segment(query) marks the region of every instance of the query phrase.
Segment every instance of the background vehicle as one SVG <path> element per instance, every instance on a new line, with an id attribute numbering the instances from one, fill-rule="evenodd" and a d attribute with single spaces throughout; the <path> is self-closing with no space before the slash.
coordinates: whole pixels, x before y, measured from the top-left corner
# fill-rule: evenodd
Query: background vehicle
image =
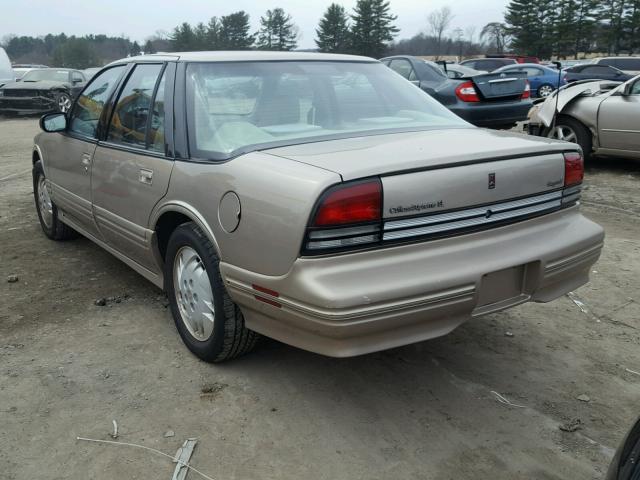
<path id="1" fill-rule="evenodd" d="M 491 72 L 495 70 L 504 66 L 516 64 L 518 63 L 515 59 L 507 58 L 479 58 L 477 59 L 471 59 L 460 62 L 460 66 L 461 65 L 481 71 Z"/>
<path id="2" fill-rule="evenodd" d="M 530 85 L 532 97 L 546 97 L 559 87 L 566 84 L 566 82 L 558 70 L 537 64 L 519 64 L 517 65 L 503 67 L 494 71 L 494 73 L 499 73 L 503 72 L 508 73 L 519 71 L 525 72 Z"/>
<path id="3" fill-rule="evenodd" d="M 519 63 L 532 63 L 539 64 L 540 62 L 539 58 L 534 56 L 530 56 L 513 54 L 487 54 L 485 58 L 503 58 L 512 59 Z"/>
<path id="4" fill-rule="evenodd" d="M 591 60 L 590 63 L 598 65 L 604 65 L 613 67 L 627 74 L 634 75 L 634 76 L 640 74 L 640 57 L 604 57 Z"/>
<path id="5" fill-rule="evenodd" d="M 542 103 L 536 105 L 530 114 L 529 133 L 536 134 L 580 144 L 586 159 L 591 155 L 612 155 L 631 158 L 640 158 L 640 76 L 623 83 L 604 81 L 586 81 L 570 84 L 558 91 L 558 108 L 559 114 L 553 127 L 553 114 L 556 102 L 555 93 Z"/>
<path id="6" fill-rule="evenodd" d="M 11 113 L 40 113 L 54 111 L 66 112 L 70 109 L 73 99 L 82 89 L 86 83 L 85 75 L 78 70 L 66 69 L 49 68 L 45 69 L 35 69 L 27 72 L 19 82 L 8 83 L 0 88 L 0 112 Z"/>
<path id="7" fill-rule="evenodd" d="M 87 80 L 87 81 L 94 77 L 96 73 L 97 73 L 103 68 L 101 67 L 89 67 L 91 68 L 84 69 L 83 72 Z"/>
<path id="8" fill-rule="evenodd" d="M 633 77 L 613 67 L 605 65 L 581 64 L 565 69 L 564 72 L 566 81 L 570 83 L 575 81 L 591 79 L 609 80 L 618 81 L 625 81 Z"/>
<path id="9" fill-rule="evenodd" d="M 637 480 L 640 476 L 640 418 L 638 418 L 634 426 L 629 431 L 619 446 L 609 467 L 605 480 Z"/>
<path id="10" fill-rule="evenodd" d="M 11 64 L 7 55 L 4 49 L 0 46 L 0 87 L 5 84 L 11 82 L 15 81 L 15 74 L 11 68 Z"/>
<path id="11" fill-rule="evenodd" d="M 449 78 L 454 79 L 469 77 L 476 75 L 482 74 L 487 72 L 475 70 L 475 69 L 463 65 L 457 64 L 446 64 L 446 72 L 442 64 L 437 64 Z"/>
<path id="12" fill-rule="evenodd" d="M 495 128 L 509 128 L 519 121 L 525 120 L 531 105 L 529 87 L 524 73 L 515 73 L 501 79 L 499 74 L 485 74 L 473 76 L 467 79 L 449 79 L 435 63 L 410 56 L 394 56 L 381 59 L 383 63 L 426 92 L 459 116 L 477 126 Z"/>
<path id="13" fill-rule="evenodd" d="M 123 59 L 102 70 L 85 88 L 69 114 L 45 114 L 32 152 L 34 197 L 43 233 L 55 241 L 71 237 L 74 229 L 102 246 L 167 292 L 178 332 L 192 353 L 209 362 L 229 359 L 251 350 L 260 333 L 308 350 L 332 356 L 353 356 L 444 335 L 468 319 L 529 301 L 548 302 L 585 283 L 602 247 L 603 230 L 578 212 L 584 165 L 575 145 L 474 128 L 379 62 L 363 57 L 311 53 L 247 52 L 197 52 Z"/>

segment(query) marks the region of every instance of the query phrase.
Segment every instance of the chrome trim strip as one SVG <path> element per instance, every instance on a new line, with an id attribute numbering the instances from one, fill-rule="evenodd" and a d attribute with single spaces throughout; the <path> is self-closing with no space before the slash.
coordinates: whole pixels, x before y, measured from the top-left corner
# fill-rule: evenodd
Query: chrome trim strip
<path id="1" fill-rule="evenodd" d="M 560 270 L 571 267 L 584 261 L 588 260 L 594 256 L 599 255 L 603 247 L 603 242 L 593 246 L 582 251 L 569 256 L 548 262 L 544 269 L 545 274 L 555 273 Z"/>
<path id="2" fill-rule="evenodd" d="M 360 227 L 348 227 L 328 229 L 310 231 L 309 235 L 309 239 L 313 240 L 320 239 L 331 239 L 368 234 L 379 233 L 379 225 L 367 225 Z"/>
<path id="3" fill-rule="evenodd" d="M 489 218 L 485 217 L 476 217 L 454 222 L 450 222 L 410 229 L 388 232 L 384 233 L 383 240 L 393 240 L 417 236 L 428 235 L 466 228 L 481 225 L 485 225 L 501 221 L 512 219 L 561 207 L 561 200 L 557 199 L 552 201 L 534 205 L 529 207 L 500 213 L 494 213 Z M 493 209 L 485 208 L 482 212 L 493 211 Z"/>
<path id="4" fill-rule="evenodd" d="M 562 191 L 555 191 L 549 193 L 525 198 L 518 200 L 503 202 L 475 208 L 453 212 L 412 218 L 408 219 L 389 221 L 384 223 L 384 231 L 410 227 L 415 227 L 419 226 L 464 219 L 486 215 L 488 210 L 494 213 L 527 206 L 562 198 Z"/>

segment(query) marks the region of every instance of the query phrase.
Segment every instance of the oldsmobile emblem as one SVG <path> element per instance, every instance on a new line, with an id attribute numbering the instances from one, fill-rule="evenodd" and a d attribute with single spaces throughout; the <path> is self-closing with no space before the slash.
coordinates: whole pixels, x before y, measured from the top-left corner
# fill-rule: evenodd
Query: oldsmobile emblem
<path id="1" fill-rule="evenodd" d="M 496 174 L 494 173 L 489 173 L 488 176 L 488 189 L 495 189 L 496 185 Z"/>

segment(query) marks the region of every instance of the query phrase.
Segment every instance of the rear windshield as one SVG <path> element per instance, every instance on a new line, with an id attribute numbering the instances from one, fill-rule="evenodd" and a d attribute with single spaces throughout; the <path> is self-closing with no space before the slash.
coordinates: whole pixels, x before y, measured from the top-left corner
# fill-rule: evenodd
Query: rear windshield
<path id="1" fill-rule="evenodd" d="M 468 126 L 469 125 L 418 88 L 380 63 L 296 61 L 298 62 L 191 63 L 187 67 L 187 105 L 189 141 L 192 157 L 215 160 L 223 160 L 248 151 L 276 146 L 381 133 Z"/>
<path id="2" fill-rule="evenodd" d="M 68 82 L 69 78 L 69 73 L 67 70 L 45 69 L 40 70 L 32 70 L 28 72 L 23 76 L 22 80 L 26 82 L 33 81 L 40 81 L 44 80 L 49 81 Z"/>

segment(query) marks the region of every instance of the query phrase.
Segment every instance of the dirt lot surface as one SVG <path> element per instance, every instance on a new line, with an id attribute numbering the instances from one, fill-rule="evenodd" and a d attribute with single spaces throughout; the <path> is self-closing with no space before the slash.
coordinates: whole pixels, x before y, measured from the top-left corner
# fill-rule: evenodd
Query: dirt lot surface
<path id="1" fill-rule="evenodd" d="M 170 479 L 174 466 L 170 460 L 137 448 L 76 441 L 77 436 L 111 440 L 112 419 L 119 424 L 119 441 L 145 445 L 173 455 L 187 437 L 199 439 L 191 464 L 214 479 L 601 479 L 615 447 L 640 410 L 640 188 L 640 163 L 621 160 L 594 161 L 587 173 L 584 213 L 604 226 L 608 235 L 603 257 L 593 270 L 592 283 L 550 304 L 528 304 L 469 322 L 448 337 L 353 359 L 329 359 L 271 341 L 244 358 L 217 367 L 197 360 L 180 344 L 163 293 L 100 248 L 83 239 L 60 243 L 47 240 L 39 228 L 32 196 L 30 153 L 37 122 L 33 119 L 0 120 L 0 479 Z M 497 392 L 517 406 L 500 403 Z M 96 299 L 107 297 L 106 306 L 94 305 Z M 9 275 L 18 275 L 18 282 L 9 283 Z"/>

